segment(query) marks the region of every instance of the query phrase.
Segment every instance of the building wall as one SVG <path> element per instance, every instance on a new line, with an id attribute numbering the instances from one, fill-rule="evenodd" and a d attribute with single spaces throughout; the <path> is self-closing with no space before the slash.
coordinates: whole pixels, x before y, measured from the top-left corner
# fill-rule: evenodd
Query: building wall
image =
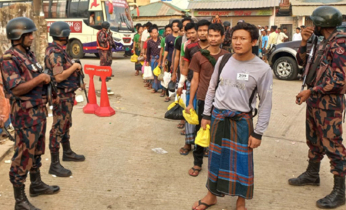
<path id="1" fill-rule="evenodd" d="M 136 1 L 138 6 L 142 6 L 145 5 L 150 4 L 150 0 L 138 0 Z"/>

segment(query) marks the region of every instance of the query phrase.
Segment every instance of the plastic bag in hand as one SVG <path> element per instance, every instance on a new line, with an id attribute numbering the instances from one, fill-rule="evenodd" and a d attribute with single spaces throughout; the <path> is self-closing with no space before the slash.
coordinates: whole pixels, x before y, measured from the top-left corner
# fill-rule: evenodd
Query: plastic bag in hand
<path id="1" fill-rule="evenodd" d="M 161 74 L 161 70 L 159 66 L 158 66 L 153 70 L 153 74 L 156 76 L 159 76 Z"/>
<path id="2" fill-rule="evenodd" d="M 131 56 L 131 62 L 138 62 L 138 56 L 135 54 Z"/>
<path id="3" fill-rule="evenodd" d="M 183 112 L 183 115 L 186 121 L 190 124 L 194 125 L 198 125 L 199 123 L 198 116 L 195 110 L 194 109 L 190 109 L 190 114 L 186 113 L 185 109 Z"/>
<path id="4" fill-rule="evenodd" d="M 175 103 L 175 105 L 165 113 L 165 118 L 175 120 L 182 120 L 184 119 L 183 115 L 183 111 L 184 109 L 179 103 Z"/>
<path id="5" fill-rule="evenodd" d="M 172 81 L 170 81 L 168 85 L 168 88 L 167 89 L 172 92 L 175 92 L 176 83 Z"/>
<path id="6" fill-rule="evenodd" d="M 205 130 L 201 127 L 199 131 L 198 130 L 197 135 L 195 139 L 195 144 L 196 144 L 202 147 L 209 147 L 210 143 L 210 126 L 208 125 L 206 125 L 206 130 Z"/>

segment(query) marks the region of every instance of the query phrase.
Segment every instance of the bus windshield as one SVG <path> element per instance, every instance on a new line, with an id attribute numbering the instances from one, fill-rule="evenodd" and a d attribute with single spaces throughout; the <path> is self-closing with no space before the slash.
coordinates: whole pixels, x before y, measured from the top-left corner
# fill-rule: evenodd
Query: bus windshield
<path id="1" fill-rule="evenodd" d="M 126 31 L 134 31 L 134 29 L 131 16 L 130 9 L 126 0 L 109 0 L 105 5 L 105 11 L 107 19 L 111 26 L 111 29 L 117 31 L 125 30 Z"/>

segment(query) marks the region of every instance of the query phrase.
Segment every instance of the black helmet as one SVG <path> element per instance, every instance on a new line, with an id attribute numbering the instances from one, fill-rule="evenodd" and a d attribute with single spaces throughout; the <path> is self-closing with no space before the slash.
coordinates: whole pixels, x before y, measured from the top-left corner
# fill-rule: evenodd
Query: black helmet
<path id="1" fill-rule="evenodd" d="M 9 21 L 6 27 L 7 38 L 10 40 L 19 40 L 23 34 L 28 33 L 30 33 L 37 30 L 35 25 L 33 21 L 31 19 L 24 17 L 18 17 Z"/>
<path id="2" fill-rule="evenodd" d="M 69 37 L 71 31 L 69 26 L 66 22 L 60 21 L 56 21 L 58 22 L 54 22 L 50 27 L 50 31 L 49 29 L 50 36 L 55 37 Z"/>
<path id="3" fill-rule="evenodd" d="M 110 27 L 110 23 L 106 21 L 102 23 L 101 26 L 103 28 L 108 29 Z"/>
<path id="4" fill-rule="evenodd" d="M 331 6 L 321 6 L 316 9 L 315 9 L 310 17 L 312 20 L 315 26 L 322 27 L 334 27 L 338 26 L 342 24 L 343 18 L 341 12 L 337 9 Z"/>
<path id="5" fill-rule="evenodd" d="M 224 27 L 229 27 L 231 25 L 229 21 L 226 21 L 223 23 Z"/>

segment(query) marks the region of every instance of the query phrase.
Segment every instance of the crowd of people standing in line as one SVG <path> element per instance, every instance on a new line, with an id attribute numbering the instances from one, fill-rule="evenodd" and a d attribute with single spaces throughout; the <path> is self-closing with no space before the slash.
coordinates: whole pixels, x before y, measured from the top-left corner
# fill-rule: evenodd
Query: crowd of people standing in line
<path id="1" fill-rule="evenodd" d="M 253 149 L 259 147 L 261 137 L 269 122 L 271 105 L 271 95 L 272 73 L 270 67 L 259 58 L 252 53 L 252 48 L 259 36 L 257 28 L 253 25 L 241 21 L 232 30 L 228 21 L 223 25 L 216 21 L 201 20 L 195 23 L 191 18 L 187 17 L 182 20 L 175 20 L 169 25 L 165 26 L 164 37 L 158 37 L 158 27 L 149 22 L 143 25 L 136 24 L 137 33 L 134 38 L 133 50 L 139 57 L 143 56 L 147 66 L 151 66 L 153 70 L 157 65 L 164 71 L 171 73 L 171 81 L 176 83 L 176 95 L 181 96 L 185 89 L 187 113 L 195 109 L 199 120 L 199 125 L 193 125 L 184 120 L 180 121 L 177 127 L 184 130 L 180 133 L 185 136 L 185 141 L 179 151 L 180 155 L 188 155 L 192 150 L 194 159 L 192 167 L 186 171 L 190 176 L 197 177 L 200 173 L 205 157 L 209 158 L 209 172 L 207 184 L 208 194 L 202 199 L 193 204 L 193 209 L 199 210 L 206 209 L 216 203 L 216 196 L 232 195 L 238 196 L 237 205 L 238 210 L 245 209 L 245 199 L 251 199 L 253 195 L 253 164 L 252 159 Z M 194 144 L 198 129 L 206 129 L 207 123 L 212 126 L 211 133 L 216 132 L 209 148 L 205 148 Z M 153 93 L 158 93 L 161 89 L 160 96 L 165 98 L 164 102 L 169 102 L 171 99 L 166 88 L 162 87 L 155 76 L 153 80 L 144 80 L 145 86 Z M 261 119 L 255 128 L 252 126 L 253 108 L 256 102 L 256 94 L 260 95 Z M 224 142 L 224 138 L 238 146 L 235 157 L 227 157 L 227 152 L 220 154 L 219 147 L 231 148 L 229 144 Z M 227 135 L 223 137 L 222 129 L 228 129 L 231 122 L 239 131 L 229 130 L 231 136 L 234 131 L 244 133 L 236 140 Z M 237 167 L 238 169 L 223 167 L 237 158 L 245 165 Z M 225 71 L 221 73 L 222 69 L 221 64 L 227 68 L 237 65 L 238 73 Z M 258 71 L 254 72 L 254 78 L 249 78 L 249 65 L 256 65 Z M 139 60 L 135 65 L 135 76 L 140 74 L 141 64 Z M 234 39 L 238 44 L 236 49 L 232 49 L 231 45 L 232 33 Z M 245 80 L 234 81 L 229 78 L 245 76 Z M 235 98 L 242 99 L 239 104 L 232 104 Z M 230 179 L 219 179 L 223 176 L 232 177 L 232 173 L 237 175 Z M 220 158 L 225 155 L 224 165 L 220 165 Z M 219 85 L 218 77 L 225 78 Z M 239 94 L 227 94 L 235 90 Z M 249 145 L 249 147 L 241 148 L 243 144 Z M 225 58 L 224 62 L 220 62 L 221 58 Z M 220 76 L 215 72 L 220 70 Z M 232 58 L 230 52 L 234 52 Z M 237 111 L 227 111 L 225 110 L 239 110 Z M 223 174 L 218 170 L 224 170 Z"/>

